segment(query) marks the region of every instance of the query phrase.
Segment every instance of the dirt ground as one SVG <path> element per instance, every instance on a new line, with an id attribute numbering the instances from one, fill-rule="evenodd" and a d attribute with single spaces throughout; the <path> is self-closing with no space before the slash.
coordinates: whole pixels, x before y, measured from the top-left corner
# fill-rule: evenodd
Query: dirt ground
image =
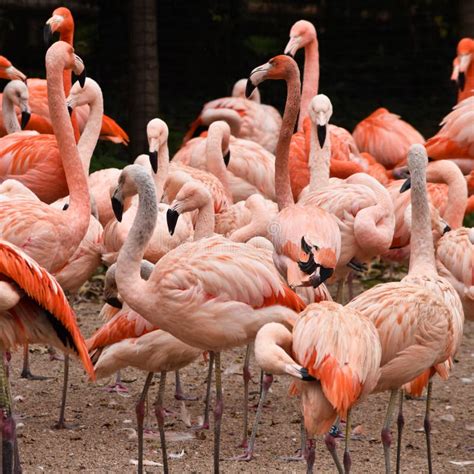
<path id="1" fill-rule="evenodd" d="M 11 380 L 17 418 L 20 453 L 25 473 L 42 472 L 133 472 L 137 469 L 131 464 L 137 457 L 134 405 L 147 375 L 130 368 L 121 375 L 130 391 L 127 395 L 106 392 L 102 387 L 113 380 L 102 380 L 95 384 L 88 382 L 77 360 L 72 362 L 69 394 L 66 414 L 68 422 L 78 424 L 74 430 L 53 430 L 52 426 L 58 414 L 62 382 L 62 363 L 51 360 L 43 347 L 31 347 L 32 372 L 53 377 L 45 381 L 29 381 L 20 378 L 22 352 L 13 353 Z M 221 455 L 222 472 L 305 472 L 305 463 L 283 461 L 281 457 L 295 454 L 300 441 L 299 409 L 297 400 L 287 396 L 290 381 L 283 377 L 275 378 L 260 427 L 255 458 L 250 463 L 227 460 L 241 453 L 243 388 L 241 369 L 245 352 L 244 348 L 223 354 L 224 411 Z M 434 385 L 432 409 L 434 473 L 474 472 L 474 324 L 466 323 L 463 343 L 450 379 L 446 382 L 437 379 Z M 182 382 L 186 392 L 200 397 L 199 401 L 183 403 L 174 399 L 174 375 L 169 373 L 165 402 L 168 409 L 174 412 L 167 417 L 166 426 L 171 472 L 212 473 L 213 431 L 193 432 L 187 428 L 185 421 L 196 423 L 202 412 L 207 367 L 203 359 L 182 370 Z M 388 393 L 371 397 L 353 411 L 353 434 L 351 448 L 354 473 L 383 472 L 383 452 L 380 440 L 380 431 L 388 400 Z M 413 473 L 427 472 L 425 440 L 422 428 L 425 406 L 424 400 L 407 400 L 404 407 L 406 421 L 403 441 L 402 472 Z M 102 322 L 98 319 L 101 302 L 84 301 L 74 304 L 84 336 L 89 336 Z M 322 439 L 317 439 L 315 472 L 336 472 Z M 158 435 L 151 430 L 145 442 L 145 460 L 155 463 L 162 461 Z M 260 372 L 252 358 L 251 407 L 250 422 L 253 422 Z M 151 428 L 157 429 L 151 404 L 146 424 Z M 158 386 L 159 375 L 150 390 L 150 403 L 154 399 Z M 146 472 L 160 472 L 160 466 L 145 466 Z M 393 448 L 392 466 L 395 453 Z"/>

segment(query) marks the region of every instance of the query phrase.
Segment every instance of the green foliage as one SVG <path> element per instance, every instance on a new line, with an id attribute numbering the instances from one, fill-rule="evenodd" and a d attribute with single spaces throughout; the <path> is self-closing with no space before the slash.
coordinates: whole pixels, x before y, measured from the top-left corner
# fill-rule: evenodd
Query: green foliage
<path id="1" fill-rule="evenodd" d="M 119 155 L 123 155 L 123 146 L 107 142 L 99 141 L 99 142 L 95 149 L 91 162 L 90 169 L 90 173 L 101 169 L 110 168 L 118 168 L 120 169 L 127 165 L 127 160 Z"/>
<path id="2" fill-rule="evenodd" d="M 463 226 L 468 227 L 474 227 L 474 213 L 469 213 L 471 214 L 466 215 L 463 222 Z"/>

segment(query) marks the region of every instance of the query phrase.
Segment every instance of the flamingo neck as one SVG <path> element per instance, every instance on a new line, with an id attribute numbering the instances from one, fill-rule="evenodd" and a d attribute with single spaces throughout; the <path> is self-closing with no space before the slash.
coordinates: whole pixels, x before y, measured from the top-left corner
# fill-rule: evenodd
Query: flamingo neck
<path id="1" fill-rule="evenodd" d="M 292 68 L 285 79 L 287 83 L 287 96 L 284 113 L 275 155 L 275 188 L 277 191 L 277 203 L 280 211 L 281 210 L 295 203 L 291 189 L 289 171 L 289 156 L 290 144 L 299 110 L 300 98 L 300 85 L 299 71 Z"/>
<path id="2" fill-rule="evenodd" d="M 304 119 L 308 116 L 308 110 L 311 99 L 318 94 L 319 84 L 319 77 L 320 73 L 319 66 L 319 46 L 317 36 L 305 46 L 305 56 L 302 93 L 301 97 L 300 114 L 298 122 L 298 131 L 302 131 Z"/>
<path id="3" fill-rule="evenodd" d="M 168 176 L 169 170 L 169 150 L 167 140 L 158 148 L 158 170 L 156 174 L 152 172 L 153 176 L 155 185 L 156 195 L 157 202 L 161 202 L 163 195 L 164 191 L 164 187 Z"/>
<path id="4" fill-rule="evenodd" d="M 231 130 L 231 134 L 238 137 L 241 127 L 242 123 L 242 119 L 238 112 L 234 110 L 230 109 L 220 108 L 222 109 L 212 109 L 204 110 L 201 115 L 201 120 L 202 124 L 208 126 L 212 123 L 221 120 L 227 122 Z"/>
<path id="5" fill-rule="evenodd" d="M 218 130 L 212 129 L 212 132 L 208 134 L 206 142 L 206 164 L 207 170 L 219 179 L 223 186 L 227 197 L 232 204 L 233 198 L 230 188 L 226 167 L 224 162 L 222 149 L 225 145 L 225 139 L 227 138 L 227 145 L 229 140 L 229 137 L 225 137 L 225 132 L 222 130 Z"/>
<path id="6" fill-rule="evenodd" d="M 86 175 L 87 177 L 89 174 L 90 164 L 93 152 L 97 144 L 100 134 L 102 124 L 103 112 L 103 98 L 101 93 L 99 91 L 92 103 L 89 104 L 90 109 L 87 121 L 83 133 L 80 138 L 77 146 Z"/>
<path id="7" fill-rule="evenodd" d="M 15 133 L 21 131 L 21 127 L 18 120 L 15 110 L 14 104 L 8 94 L 4 92 L 2 102 L 2 112 L 4 124 L 7 134 Z"/>
<path id="8" fill-rule="evenodd" d="M 411 191 L 412 213 L 412 220 L 410 244 L 410 253 L 409 274 L 428 274 L 436 273 L 436 267 L 434 253 L 434 248 L 431 224 L 431 220 L 426 185 L 426 166 L 421 166 L 411 170 Z"/>
<path id="9" fill-rule="evenodd" d="M 323 148 L 320 147 L 317 135 L 317 125 L 311 121 L 310 155 L 309 159 L 310 175 L 309 192 L 316 192 L 329 184 L 330 170 L 331 145 L 330 140 L 329 127 L 327 127 L 327 134 Z"/>
<path id="10" fill-rule="evenodd" d="M 211 237 L 214 235 L 215 221 L 215 216 L 212 199 L 210 199 L 203 207 L 199 208 L 194 233 L 194 241 L 196 241 L 205 238 Z"/>
<path id="11" fill-rule="evenodd" d="M 90 219 L 91 207 L 87 179 L 79 155 L 74 137 L 74 133 L 67 109 L 62 78 L 64 67 L 64 61 L 57 55 L 50 55 L 46 60 L 48 102 L 52 126 L 57 143 L 70 195 L 69 206 L 63 214 L 67 218 L 72 236 L 77 247 L 87 231 Z M 70 246 L 73 247 L 73 241 Z"/>
<path id="12" fill-rule="evenodd" d="M 146 281 L 141 276 L 141 263 L 146 248 L 153 234 L 156 224 L 158 209 L 154 184 L 151 178 L 145 170 L 139 170 L 142 172 L 136 172 L 134 178 L 138 192 L 138 207 L 136 215 L 131 228 L 124 244 L 117 258 L 116 275 L 116 280 L 119 293 L 127 303 L 136 310 L 140 312 L 140 308 L 146 303 L 143 299 L 144 289 L 146 285 Z"/>

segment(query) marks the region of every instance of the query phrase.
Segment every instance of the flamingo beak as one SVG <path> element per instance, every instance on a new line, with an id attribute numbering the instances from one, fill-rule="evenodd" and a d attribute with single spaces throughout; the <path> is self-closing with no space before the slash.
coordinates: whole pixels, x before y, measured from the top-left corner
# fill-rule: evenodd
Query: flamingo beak
<path id="1" fill-rule="evenodd" d="M 247 81 L 245 91 L 245 97 L 248 99 L 252 94 L 256 88 L 257 87 L 253 85 L 250 78 Z"/>
<path id="2" fill-rule="evenodd" d="M 121 198 L 121 191 L 120 193 L 119 188 L 118 186 L 115 190 L 111 199 L 112 208 L 115 216 L 118 222 L 122 222 L 123 212 L 123 201 Z"/>
<path id="3" fill-rule="evenodd" d="M 27 78 L 25 74 L 13 66 L 8 66 L 5 70 L 6 73 L 11 80 L 20 80 L 24 82 L 26 82 Z"/>
<path id="4" fill-rule="evenodd" d="M 452 230 L 451 228 L 447 223 L 443 230 L 443 235 L 451 231 Z"/>
<path id="5" fill-rule="evenodd" d="M 313 376 L 309 374 L 308 369 L 304 367 L 299 368 L 299 372 L 300 376 L 303 381 L 314 381 L 316 380 Z"/>
<path id="6" fill-rule="evenodd" d="M 169 232 L 171 236 L 174 234 L 178 219 L 180 215 L 179 212 L 171 208 L 167 210 L 167 223 Z"/>
<path id="7" fill-rule="evenodd" d="M 272 67 L 271 63 L 266 63 L 252 70 L 249 77 L 247 81 L 245 93 L 246 98 L 249 98 L 257 86 L 266 79 L 268 72 Z"/>
<path id="8" fill-rule="evenodd" d="M 150 164 L 154 173 L 156 174 L 158 170 L 158 152 L 156 151 L 151 151 L 148 153 L 149 157 Z"/>
<path id="9" fill-rule="evenodd" d="M 464 72 L 459 72 L 457 80 L 457 84 L 458 88 L 460 91 L 464 91 L 466 78 Z"/>
<path id="10" fill-rule="evenodd" d="M 392 175 L 394 179 L 404 179 L 406 180 L 410 175 L 408 168 L 405 166 L 401 167 L 395 168 L 392 170 Z"/>
<path id="11" fill-rule="evenodd" d="M 223 159 L 226 167 L 228 167 L 230 160 L 231 155 L 230 154 L 230 148 L 227 153 L 224 155 Z"/>
<path id="12" fill-rule="evenodd" d="M 309 281 L 309 282 L 313 288 L 317 288 L 329 278 L 333 275 L 334 271 L 334 269 L 321 266 L 319 266 L 315 272 L 310 276 Z"/>
<path id="13" fill-rule="evenodd" d="M 292 36 L 294 37 L 290 37 L 290 39 L 285 48 L 284 53 L 284 54 L 289 56 L 293 58 L 300 47 L 301 40 L 301 36 Z"/>
<path id="14" fill-rule="evenodd" d="M 116 297 L 110 297 L 105 299 L 105 302 L 111 306 L 118 309 L 122 309 L 123 305 L 121 301 Z"/>
<path id="15" fill-rule="evenodd" d="M 74 74 L 74 75 L 77 79 L 82 89 L 83 88 L 84 88 L 85 83 L 87 75 L 86 76 L 86 71 L 85 66 L 80 73 L 78 75 Z"/>
<path id="16" fill-rule="evenodd" d="M 317 124 L 317 134 L 319 143 L 321 148 L 323 148 L 325 143 L 327 132 L 327 126 L 326 124 L 322 125 Z"/>
<path id="17" fill-rule="evenodd" d="M 405 192 L 411 188 L 411 179 L 409 176 L 402 185 L 400 189 L 400 194 Z"/>
<path id="18" fill-rule="evenodd" d="M 73 112 L 73 108 L 72 106 L 68 104 L 67 107 L 69 115 L 70 116 L 71 116 Z"/>
<path id="19" fill-rule="evenodd" d="M 24 130 L 30 120 L 31 114 L 29 111 L 25 110 L 21 112 L 21 129 Z"/>
<path id="20" fill-rule="evenodd" d="M 49 23 L 48 23 L 44 25 L 43 32 L 43 39 L 46 47 L 50 47 L 49 46 L 51 42 L 53 33 L 52 31 Z"/>

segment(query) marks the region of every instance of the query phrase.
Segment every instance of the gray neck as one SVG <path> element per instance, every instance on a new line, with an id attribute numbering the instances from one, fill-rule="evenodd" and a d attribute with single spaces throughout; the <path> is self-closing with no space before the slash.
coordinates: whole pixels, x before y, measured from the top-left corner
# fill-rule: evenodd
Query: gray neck
<path id="1" fill-rule="evenodd" d="M 2 106 L 2 110 L 4 125 L 6 130 L 8 134 L 19 132 L 21 131 L 21 127 L 18 120 L 13 102 L 6 92 L 4 91 L 3 95 Z"/>

